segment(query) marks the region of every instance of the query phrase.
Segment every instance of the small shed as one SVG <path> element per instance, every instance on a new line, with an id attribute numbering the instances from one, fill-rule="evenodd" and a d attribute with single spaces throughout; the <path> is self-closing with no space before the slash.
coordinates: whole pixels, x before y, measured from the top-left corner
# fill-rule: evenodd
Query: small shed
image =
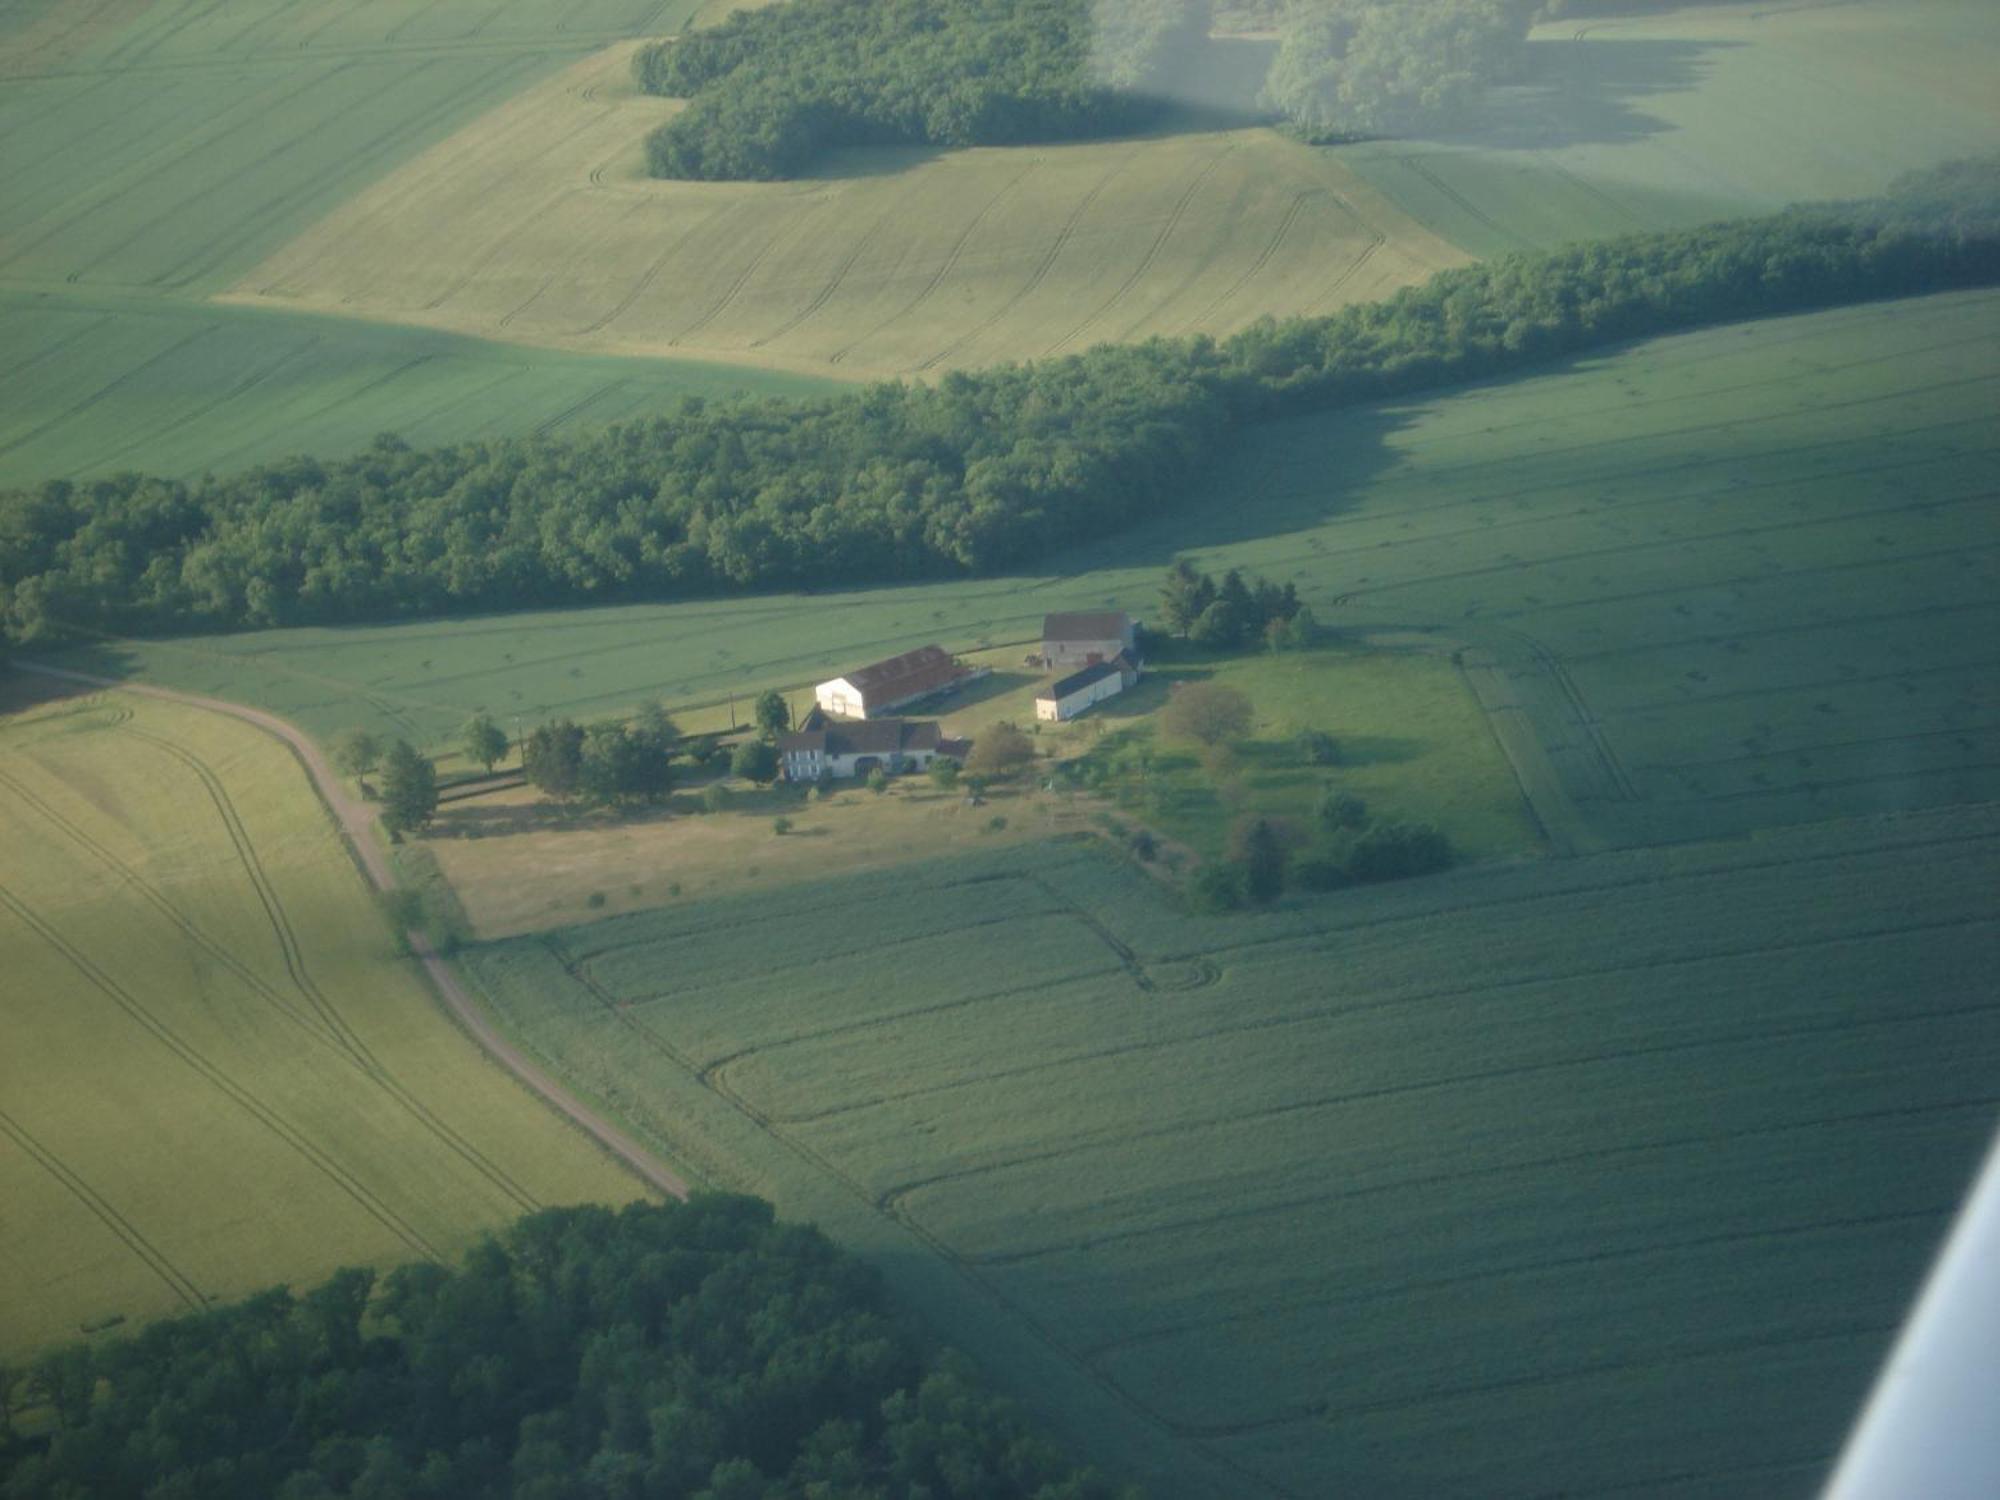
<path id="1" fill-rule="evenodd" d="M 1065 722 L 1078 716 L 1098 703 L 1123 692 L 1135 676 L 1122 659 L 1101 661 L 1058 680 L 1035 699 L 1036 719 L 1046 722 Z"/>

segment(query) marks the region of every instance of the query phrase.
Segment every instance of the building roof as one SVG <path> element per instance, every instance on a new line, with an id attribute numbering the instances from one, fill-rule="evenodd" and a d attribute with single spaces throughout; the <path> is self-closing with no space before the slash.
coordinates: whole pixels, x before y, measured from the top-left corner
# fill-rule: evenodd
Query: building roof
<path id="1" fill-rule="evenodd" d="M 1061 612 L 1046 614 L 1042 635 L 1043 641 L 1086 642 L 1122 639 L 1131 624 L 1130 616 L 1122 611 L 1104 612 Z"/>
<path id="2" fill-rule="evenodd" d="M 882 702 L 897 701 L 938 690 L 951 684 L 959 673 L 953 658 L 939 646 L 929 645 L 843 674 L 843 679 L 866 698 Z"/>
<path id="3" fill-rule="evenodd" d="M 1122 676 L 1122 668 L 1117 660 L 1095 663 L 1055 682 L 1039 698 L 1060 701 L 1076 693 L 1084 690 L 1107 678 Z"/>
<path id="4" fill-rule="evenodd" d="M 782 737 L 777 744 L 781 753 L 790 754 L 818 751 L 831 756 L 866 755 L 888 755 L 938 750 L 942 742 L 936 721 L 915 721 L 899 719 L 878 719 L 848 723 L 828 723 L 826 727 Z"/>

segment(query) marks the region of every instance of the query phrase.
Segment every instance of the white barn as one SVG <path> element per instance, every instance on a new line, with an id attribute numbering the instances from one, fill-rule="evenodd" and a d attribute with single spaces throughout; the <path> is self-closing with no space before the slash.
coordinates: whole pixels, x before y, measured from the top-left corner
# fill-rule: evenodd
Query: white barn
<path id="1" fill-rule="evenodd" d="M 907 704 L 955 686 L 966 674 L 942 647 L 930 645 L 852 671 L 815 687 L 816 704 L 826 713 L 838 718 L 863 719 L 879 717 Z"/>
<path id="2" fill-rule="evenodd" d="M 1136 673 L 1125 662 L 1106 660 L 1056 681 L 1035 699 L 1036 719 L 1046 722 L 1067 722 L 1103 701 L 1121 693 L 1136 679 Z"/>

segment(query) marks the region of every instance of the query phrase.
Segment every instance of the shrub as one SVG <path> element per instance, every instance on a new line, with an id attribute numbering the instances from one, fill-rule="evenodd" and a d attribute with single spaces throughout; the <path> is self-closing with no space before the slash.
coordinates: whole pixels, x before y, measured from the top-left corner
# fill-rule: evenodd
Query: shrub
<path id="1" fill-rule="evenodd" d="M 1366 803 L 1357 796 L 1329 785 L 1322 793 L 1317 809 L 1319 821 L 1328 829 L 1359 829 L 1367 822 Z"/>
<path id="2" fill-rule="evenodd" d="M 1346 852 L 1323 847 L 1310 850 L 1293 861 L 1288 872 L 1292 882 L 1303 889 L 1323 892 L 1341 888 L 1353 883 L 1348 871 Z"/>
<path id="3" fill-rule="evenodd" d="M 996 814 L 989 819 L 986 825 L 986 831 L 993 833 L 1004 831 L 1008 825 L 1008 818 L 1004 815 Z"/>
<path id="4" fill-rule="evenodd" d="M 775 748 L 768 742 L 761 740 L 750 740 L 737 747 L 731 758 L 731 771 L 736 775 L 759 785 L 767 785 L 776 778 L 779 768 L 779 757 Z"/>
<path id="5" fill-rule="evenodd" d="M 1297 745 L 1300 758 L 1306 764 L 1316 766 L 1332 766 L 1340 763 L 1337 743 L 1331 735 L 1319 730 L 1306 730 L 1299 735 Z"/>
<path id="6" fill-rule="evenodd" d="M 1135 856 L 1143 862 L 1152 862 L 1157 855 L 1157 841 L 1149 831 L 1142 829 L 1131 835 L 1130 847 Z"/>
<path id="7" fill-rule="evenodd" d="M 1209 912 L 1235 911 L 1244 905 L 1247 897 L 1245 876 L 1242 868 L 1234 863 L 1210 859 L 1194 871 L 1189 884 L 1190 895 L 1197 909 Z"/>
<path id="8" fill-rule="evenodd" d="M 933 759 L 928 768 L 928 774 L 932 782 L 938 789 L 948 792 L 955 788 L 959 780 L 961 768 L 957 760 L 950 757 L 939 756 Z"/>
<path id="9" fill-rule="evenodd" d="M 589 892 L 585 903 L 587 907 L 594 910 L 602 908 L 606 904 L 607 898 L 602 890 Z"/>
<path id="10" fill-rule="evenodd" d="M 783 836 L 789 833 L 794 825 L 789 817 L 780 816 L 773 820 L 773 833 L 778 836 Z"/>
<path id="11" fill-rule="evenodd" d="M 1254 817 L 1239 822 L 1232 835 L 1232 861 L 1242 870 L 1244 895 L 1253 903 L 1265 906 L 1275 901 L 1284 890 L 1288 852 L 1279 830 L 1268 818 Z"/>
<path id="12" fill-rule="evenodd" d="M 880 767 L 875 767 L 868 775 L 865 783 L 869 791 L 878 795 L 887 791 L 889 784 L 889 778 L 886 772 Z"/>
<path id="13" fill-rule="evenodd" d="M 705 787 L 702 794 L 702 805 L 708 813 L 719 813 L 727 809 L 730 804 L 730 795 L 727 787 L 719 782 L 714 782 Z"/>
<path id="14" fill-rule="evenodd" d="M 1454 857 L 1449 841 L 1439 830 L 1428 824 L 1390 823 L 1370 828 L 1357 839 L 1348 861 L 1348 872 L 1356 881 L 1371 882 L 1393 880 L 1431 873 L 1450 867 Z"/>

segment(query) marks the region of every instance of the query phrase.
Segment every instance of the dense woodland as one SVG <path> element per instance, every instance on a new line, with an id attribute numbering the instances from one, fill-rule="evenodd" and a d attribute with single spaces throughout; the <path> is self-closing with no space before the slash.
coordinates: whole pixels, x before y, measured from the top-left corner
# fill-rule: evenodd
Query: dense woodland
<path id="1" fill-rule="evenodd" d="M 303 458 L 188 483 L 133 474 L 0 493 L 0 620 L 20 639 L 77 627 L 140 633 L 393 618 L 812 585 L 943 577 L 1015 569 L 1081 540 L 1109 535 L 1196 492 L 1201 465 L 1240 425 L 1447 386 L 1653 333 L 2000 280 L 2000 163 L 1985 160 L 1906 178 L 1887 198 L 1510 257 L 1441 274 L 1421 287 L 1323 318 L 1261 322 L 1219 343 L 1204 337 L 1097 348 L 1080 355 L 807 401 L 685 402 L 676 413 L 583 436 L 483 440 L 420 452 L 387 438 L 352 459 Z"/>
<path id="2" fill-rule="evenodd" d="M 299 1296 L 279 1287 L 238 1304 L 154 1325 L 131 1339 L 50 1353 L 27 1371 L 0 1370 L 0 1495 L 9 1500 L 337 1500 L 632 1500 L 640 1495 L 705 1500 L 1106 1500 L 1133 1495 L 1070 1463 L 955 1357 L 927 1354 L 887 1310 L 876 1275 L 811 1228 L 779 1224 L 759 1199 L 711 1196 L 687 1204 L 548 1210 L 525 1218 L 451 1268 L 424 1262 L 376 1275 L 349 1269 Z"/>
<path id="3" fill-rule="evenodd" d="M 690 99 L 689 107 L 648 138 L 648 163 L 655 176 L 700 179 L 771 179 L 797 176 L 832 147 L 896 144 L 991 145 L 1088 137 L 1134 128 L 1152 113 L 1142 94 L 1157 67 L 1175 47 L 1206 36 L 1208 11 L 1194 0 L 1103 0 L 1117 24 L 1095 27 L 1090 0 L 797 0 L 763 9 L 742 11 L 717 27 L 648 46 L 633 59 L 637 81 L 647 92 Z"/>

